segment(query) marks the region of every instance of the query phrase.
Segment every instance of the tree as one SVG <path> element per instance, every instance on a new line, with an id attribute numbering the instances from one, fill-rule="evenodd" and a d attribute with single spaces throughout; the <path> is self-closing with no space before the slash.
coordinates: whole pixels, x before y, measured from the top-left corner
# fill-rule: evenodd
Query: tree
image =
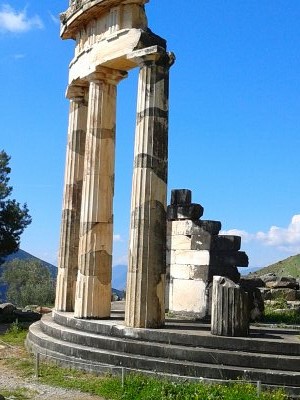
<path id="1" fill-rule="evenodd" d="M 18 250 L 20 243 L 20 237 L 24 230 L 31 222 L 31 218 L 26 203 L 22 206 L 15 200 L 9 198 L 12 192 L 12 188 L 9 184 L 11 168 L 9 166 L 10 157 L 3 150 L 0 153 L 0 264 L 4 262 L 4 257 Z"/>
<path id="2" fill-rule="evenodd" d="M 25 306 L 30 304 L 43 305 L 49 305 L 54 303 L 55 295 L 55 284 L 47 267 L 37 260 L 23 260 L 15 259 L 13 261 L 3 264 L 1 269 L 3 270 L 1 281 L 7 284 L 7 291 L 6 296 L 8 301 L 20 306 Z"/>

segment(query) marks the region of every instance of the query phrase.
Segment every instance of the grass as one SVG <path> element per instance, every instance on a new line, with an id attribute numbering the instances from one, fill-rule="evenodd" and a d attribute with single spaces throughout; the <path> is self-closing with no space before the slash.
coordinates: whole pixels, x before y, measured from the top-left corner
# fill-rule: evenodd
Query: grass
<path id="1" fill-rule="evenodd" d="M 113 400 L 230 400 L 252 400 L 256 399 L 263 400 L 287 400 L 288 397 L 281 391 L 270 392 L 264 391 L 258 396 L 255 387 L 249 383 L 240 382 L 238 381 L 232 384 L 223 385 L 199 383 L 177 382 L 172 382 L 147 376 L 130 374 L 126 376 L 123 387 L 120 377 L 110 376 L 111 375 L 98 376 L 80 371 L 59 367 L 55 364 L 45 362 L 40 363 L 39 377 L 39 381 L 44 384 L 59 387 L 78 390 L 82 392 L 100 396 L 106 399 Z M 20 348 L 21 356 L 13 357 L 5 361 L 23 377 L 34 377 L 34 359 L 27 354 L 23 344 L 26 333 L 19 325 L 13 325 L 6 334 L 2 336 L 3 341 L 10 344 L 12 343 Z M 20 392 L 16 391 L 11 396 L 11 398 L 22 400 L 30 399 L 30 393 L 22 389 Z"/>
<path id="2" fill-rule="evenodd" d="M 276 324 L 296 325 L 300 325 L 300 312 L 295 309 L 288 309 L 288 304 L 286 300 L 280 297 L 279 299 L 271 304 L 266 304 L 265 309 L 264 322 Z"/>
<path id="3" fill-rule="evenodd" d="M 107 375 L 98 376 L 70 369 L 61 368 L 54 364 L 48 363 L 42 363 L 39 373 L 39 379 L 41 383 L 68 389 L 78 390 L 82 392 L 100 396 L 112 400 L 219 400 L 231 400 L 235 399 L 244 400 L 287 400 L 287 396 L 281 391 L 268 392 L 268 391 L 262 392 L 260 396 L 257 395 L 256 387 L 248 383 L 237 382 L 229 385 L 223 385 L 199 383 L 174 382 L 132 374 L 127 375 L 122 388 L 121 378 Z M 23 365 L 16 366 L 19 371 L 23 371 Z M 28 370 L 26 366 L 25 374 Z"/>
<path id="4" fill-rule="evenodd" d="M 265 311 L 264 322 L 276 324 L 281 325 L 281 324 L 292 325 L 300 325 L 300 313 L 296 310 L 284 310 L 281 312 L 276 312 L 275 313 L 273 309 L 266 308 Z"/>
<path id="5" fill-rule="evenodd" d="M 5 334 L 1 336 L 1 340 L 6 343 L 10 345 L 23 345 L 27 334 L 27 328 L 23 327 L 23 325 L 17 322 L 13 322 L 10 326 L 10 327 Z"/>
<path id="6" fill-rule="evenodd" d="M 265 400 L 280 400 L 287 399 L 286 395 L 281 391 L 273 392 L 264 392 L 258 397 L 256 389 L 252 384 L 238 382 L 228 385 L 209 384 L 201 383 L 192 383 L 172 382 L 150 378 L 138 375 L 130 375 L 125 382 L 122 400 L 154 400 L 158 399 L 163 400 L 201 400 L 234 400 L 232 399 L 246 400 L 258 399 Z"/>
<path id="7" fill-rule="evenodd" d="M 80 390 L 87 393 L 98 395 L 111 400 L 216 400 L 231 400 L 235 399 L 246 400 L 252 400 L 256 399 L 265 400 L 286 400 L 287 396 L 282 391 L 270 392 L 264 392 L 258 397 L 256 389 L 252 384 L 237 382 L 229 386 L 221 385 L 200 383 L 172 382 L 155 378 L 151 378 L 140 375 L 129 374 L 126 377 L 123 388 L 119 377 L 107 376 L 98 377 L 93 375 L 71 370 L 63 369 L 53 365 L 45 364 L 41 370 L 41 381 L 48 384 L 67 388 Z"/>
<path id="8" fill-rule="evenodd" d="M 12 390 L 0 390 L 0 394 L 6 398 L 4 399 L 23 400 L 30 400 L 35 393 L 34 391 L 29 390 L 25 388 L 18 388 L 20 389 Z"/>
<path id="9" fill-rule="evenodd" d="M 278 276 L 291 276 L 295 278 L 299 278 L 300 276 L 300 254 L 297 255 L 293 256 L 292 256 L 278 262 L 269 266 L 263 268 L 255 272 L 255 275 L 259 275 L 260 276 L 269 273 L 274 273 Z"/>
<path id="10" fill-rule="evenodd" d="M 100 396 L 113 400 L 123 399 L 122 395 L 123 391 L 120 379 L 109 376 L 108 375 L 98 376 L 88 373 L 71 369 L 56 367 L 58 366 L 50 363 L 43 363 L 40 370 L 39 378 L 42 383 L 54 386 L 62 387 L 68 389 L 78 390 L 82 392 Z"/>
<path id="11" fill-rule="evenodd" d="M 35 367 L 33 358 L 28 355 L 24 349 L 24 354 L 20 355 L 17 357 L 12 357 L 5 360 L 5 364 L 9 365 L 11 367 L 15 370 L 19 372 L 22 377 L 27 378 L 34 376 L 35 372 Z"/>

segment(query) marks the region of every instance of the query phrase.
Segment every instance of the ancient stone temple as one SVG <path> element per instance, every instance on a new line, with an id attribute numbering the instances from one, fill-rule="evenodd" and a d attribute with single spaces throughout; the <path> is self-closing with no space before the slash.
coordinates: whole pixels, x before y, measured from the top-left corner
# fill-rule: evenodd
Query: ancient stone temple
<path id="1" fill-rule="evenodd" d="M 70 101 L 70 107 L 63 207 L 55 310 L 74 312 L 74 317 L 96 319 L 109 317 L 111 309 L 111 282 L 112 260 L 114 175 L 116 124 L 116 100 L 118 83 L 127 76 L 129 70 L 139 68 L 138 94 L 132 189 L 128 279 L 125 323 L 132 327 L 158 327 L 164 324 L 165 253 L 166 245 L 166 204 L 168 161 L 168 91 L 169 69 L 174 61 L 174 56 L 166 51 L 166 41 L 153 33 L 148 27 L 144 6 L 149 0 L 71 0 L 67 11 L 61 15 L 61 39 L 72 39 L 76 42 L 74 59 L 70 63 L 68 88 L 66 94 Z"/>
<path id="2" fill-rule="evenodd" d="M 36 374 L 40 363 L 45 359 L 69 367 L 97 373 L 120 374 L 124 378 L 128 372 L 156 375 L 169 379 L 224 381 L 238 379 L 261 382 L 266 388 L 283 387 L 294 397 L 300 398 L 299 332 L 254 328 L 248 327 L 248 294 L 252 291 L 239 284 L 238 266 L 249 264 L 246 254 L 240 251 L 241 239 L 236 236 L 220 235 L 221 222 L 202 219 L 203 206 L 192 202 L 190 190 L 176 190 L 172 192 L 171 205 L 166 207 L 168 148 L 168 85 L 169 69 L 175 58 L 166 51 L 166 42 L 148 29 L 144 6 L 148 0 L 72 0 L 66 12 L 61 15 L 61 35 L 63 39 L 73 39 L 76 43 L 74 58 L 71 62 L 67 95 L 70 105 L 65 180 L 56 302 L 55 309 L 30 326 L 26 341 L 27 348 L 36 355 Z M 111 302 L 111 287 L 116 106 L 117 86 L 132 68 L 139 68 L 139 77 L 132 190 L 128 278 L 125 313 L 123 302 Z M 210 314 L 212 309 L 212 324 L 209 332 L 207 321 L 200 319 Z M 165 320 L 165 294 L 170 312 Z M 177 318 L 176 312 L 191 313 L 184 318 Z"/>

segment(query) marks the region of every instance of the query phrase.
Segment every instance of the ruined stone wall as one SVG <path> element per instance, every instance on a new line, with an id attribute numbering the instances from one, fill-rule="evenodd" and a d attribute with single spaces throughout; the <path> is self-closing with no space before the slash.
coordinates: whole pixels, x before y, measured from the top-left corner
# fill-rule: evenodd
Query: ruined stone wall
<path id="1" fill-rule="evenodd" d="M 237 267 L 248 267 L 248 258 L 245 252 L 240 251 L 241 241 L 240 236 L 220 235 L 221 221 L 201 220 L 204 210 L 200 204 L 192 203 L 191 191 L 186 189 L 172 190 L 171 203 L 168 207 L 167 214 L 167 279 L 166 301 L 167 309 L 171 312 L 178 313 L 191 314 L 199 318 L 203 318 L 211 314 L 211 293 L 213 276 L 218 275 L 226 277 L 235 282 L 239 282 L 240 276 Z"/>

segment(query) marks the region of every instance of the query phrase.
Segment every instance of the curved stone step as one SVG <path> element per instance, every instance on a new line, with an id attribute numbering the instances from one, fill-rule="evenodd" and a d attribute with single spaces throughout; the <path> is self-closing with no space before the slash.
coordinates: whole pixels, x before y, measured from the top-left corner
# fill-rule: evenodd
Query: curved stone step
<path id="1" fill-rule="evenodd" d="M 189 361 L 158 358 L 148 356 L 118 352 L 90 347 L 67 342 L 52 337 L 41 331 L 39 322 L 30 326 L 27 342 L 29 347 L 33 349 L 37 346 L 43 349 L 47 352 L 54 352 L 59 354 L 63 357 L 75 357 L 75 359 L 91 363 L 91 362 L 103 365 L 121 366 L 135 370 L 148 371 L 154 371 L 161 374 L 176 374 L 184 377 L 187 376 L 217 379 L 242 379 L 246 374 L 247 379 L 257 381 L 259 380 L 266 384 L 286 386 L 300 386 L 300 373 L 290 371 L 255 368 L 246 368 L 235 366 L 227 366 L 218 364 L 202 363 L 198 363 Z"/>
<path id="2" fill-rule="evenodd" d="M 41 320 L 41 330 L 49 336 L 68 342 L 96 348 L 124 353 L 135 354 L 175 360 L 182 360 L 212 364 L 217 364 L 247 368 L 267 368 L 271 365 L 273 370 L 283 370 L 300 372 L 299 356 L 276 355 L 261 353 L 253 353 L 202 347 L 190 348 L 185 346 L 157 343 L 135 340 L 127 338 L 120 339 L 115 337 L 80 331 L 67 327 L 62 328 L 49 315 Z"/>
<path id="3" fill-rule="evenodd" d="M 128 369 L 124 367 L 118 367 L 110 365 L 96 363 L 91 361 L 89 362 L 70 356 L 63 355 L 59 353 L 43 348 L 32 342 L 27 342 L 27 346 L 33 353 L 38 353 L 43 357 L 65 366 L 72 368 L 80 369 L 85 371 L 99 374 L 100 373 L 111 373 L 115 375 L 120 375 L 128 372 L 141 373 L 159 378 L 179 381 L 183 379 L 185 381 L 217 383 L 221 384 L 228 383 L 228 380 L 204 378 L 186 376 L 182 377 L 176 374 L 171 374 L 165 373 L 161 374 L 157 372 L 134 369 Z M 300 387 L 290 386 L 286 386 L 285 390 L 287 394 L 291 395 L 293 399 L 300 398 Z M 282 386 L 261 383 L 262 389 L 275 389 L 282 388 Z"/>
<path id="4" fill-rule="evenodd" d="M 178 321 L 167 321 L 166 325 L 164 329 L 137 329 L 125 327 L 122 320 L 109 319 L 107 320 L 86 320 L 73 318 L 73 314 L 53 311 L 53 319 L 57 324 L 81 331 L 122 338 L 126 338 L 144 341 L 194 347 L 201 347 L 214 348 L 226 350 L 240 351 L 280 355 L 300 356 L 300 339 L 295 339 L 300 332 L 293 331 L 293 337 L 289 332 L 285 336 L 282 330 L 254 330 L 250 337 L 231 337 L 213 336 L 208 333 L 209 326 L 201 323 L 187 321 L 179 323 Z"/>

